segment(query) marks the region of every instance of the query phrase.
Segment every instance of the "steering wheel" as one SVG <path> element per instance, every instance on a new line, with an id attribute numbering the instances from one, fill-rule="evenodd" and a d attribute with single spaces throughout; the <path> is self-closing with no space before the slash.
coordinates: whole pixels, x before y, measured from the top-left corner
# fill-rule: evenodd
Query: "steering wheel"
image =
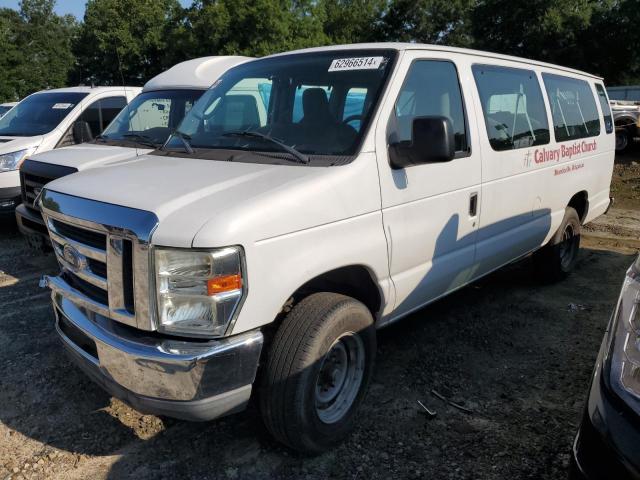
<path id="1" fill-rule="evenodd" d="M 363 122 L 361 121 L 364 119 L 364 115 L 360 114 L 358 115 L 351 115 L 344 119 L 341 123 L 347 125 L 352 122 L 357 121 Z"/>

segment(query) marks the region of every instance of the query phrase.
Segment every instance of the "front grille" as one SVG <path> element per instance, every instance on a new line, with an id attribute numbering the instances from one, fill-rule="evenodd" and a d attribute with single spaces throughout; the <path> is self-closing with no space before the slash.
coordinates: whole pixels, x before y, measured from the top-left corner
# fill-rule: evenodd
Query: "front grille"
<path id="1" fill-rule="evenodd" d="M 52 219 L 51 221 L 56 231 L 62 236 L 83 244 L 102 250 L 106 250 L 106 234 L 89 230 L 65 223 Z"/>
<path id="2" fill-rule="evenodd" d="M 62 295 L 83 308 L 126 325 L 148 331 L 155 330 L 150 292 L 152 281 L 150 274 L 150 237 L 158 223 L 157 217 L 150 212 L 68 195 L 45 188 L 42 193 L 42 214 L 55 253 L 62 270 L 58 283 Z"/>
<path id="3" fill-rule="evenodd" d="M 21 192 L 23 204 L 31 210 L 40 214 L 39 210 L 33 206 L 38 194 L 46 184 L 58 178 L 77 172 L 77 168 L 63 166 L 30 160 L 25 160 L 20 169 Z"/>

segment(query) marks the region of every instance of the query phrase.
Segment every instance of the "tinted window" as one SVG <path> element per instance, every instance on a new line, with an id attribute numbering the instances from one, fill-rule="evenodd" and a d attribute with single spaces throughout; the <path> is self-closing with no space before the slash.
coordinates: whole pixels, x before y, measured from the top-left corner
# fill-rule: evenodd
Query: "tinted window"
<path id="1" fill-rule="evenodd" d="M 117 116 L 115 120 L 106 128 L 103 134 L 107 141 L 121 142 L 126 141 L 145 141 L 160 144 L 164 143 L 172 130 L 173 131 L 203 93 L 203 90 L 181 90 L 164 90 L 144 92 L 135 97 Z"/>
<path id="2" fill-rule="evenodd" d="M 481 101 L 489 140 L 493 149 L 499 151 L 522 148 L 550 143 L 550 136 L 546 112 L 540 87 L 535 72 L 527 70 L 480 65 L 473 65 L 473 72 Z"/>
<path id="3" fill-rule="evenodd" d="M 610 107 L 605 91 L 604 87 L 600 84 L 595 85 L 601 109 L 603 113 L 606 133 L 612 133 L 613 129 L 613 124 L 611 111 Z"/>
<path id="4" fill-rule="evenodd" d="M 102 133 L 102 132 L 112 121 L 126 104 L 126 97 L 108 97 L 94 102 L 84 109 L 80 117 L 80 121 L 86 121 L 89 125 L 94 138 Z"/>
<path id="5" fill-rule="evenodd" d="M 78 92 L 45 92 L 32 95 L 22 101 L 0 119 L 0 135 L 15 136 L 28 136 L 41 135 L 52 131 L 75 107 L 87 94 Z"/>
<path id="6" fill-rule="evenodd" d="M 345 119 L 349 125 L 359 131 L 361 126 L 361 118 L 365 109 L 365 103 L 367 95 L 367 89 L 359 88 L 351 88 L 347 93 L 344 105 L 342 119 L 344 123 Z"/>
<path id="7" fill-rule="evenodd" d="M 451 121 L 455 138 L 456 151 L 468 151 L 468 144 L 463 103 L 456 67 L 451 62 L 441 61 L 422 60 L 414 62 L 408 73 L 395 105 L 395 125 L 391 134 L 391 142 L 411 141 L 413 119 L 422 116 L 444 116 Z"/>
<path id="8" fill-rule="evenodd" d="M 560 142 L 600 135 L 600 122 L 594 96 L 587 82 L 582 80 L 549 74 L 542 74 L 551 107 L 556 141 Z"/>

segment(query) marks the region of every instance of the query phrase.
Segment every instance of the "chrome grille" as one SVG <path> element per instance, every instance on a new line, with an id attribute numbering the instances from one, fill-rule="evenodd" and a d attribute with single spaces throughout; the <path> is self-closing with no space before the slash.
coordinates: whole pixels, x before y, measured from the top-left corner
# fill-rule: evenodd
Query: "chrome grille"
<path id="1" fill-rule="evenodd" d="M 65 283 L 72 293 L 69 299 L 88 309 L 122 323 L 146 330 L 154 330 L 154 318 L 149 307 L 150 265 L 149 240 L 151 233 L 157 223 L 157 218 L 152 213 L 84 199 L 45 190 L 42 194 L 42 211 L 57 259 L 62 271 L 56 281 Z M 122 221 L 125 225 L 113 226 L 116 220 Z"/>

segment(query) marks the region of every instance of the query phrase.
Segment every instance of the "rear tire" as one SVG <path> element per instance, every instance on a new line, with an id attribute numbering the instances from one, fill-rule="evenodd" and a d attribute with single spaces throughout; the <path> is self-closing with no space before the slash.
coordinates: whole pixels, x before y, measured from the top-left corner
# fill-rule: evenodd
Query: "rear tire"
<path id="1" fill-rule="evenodd" d="M 567 207 L 561 224 L 557 231 L 548 244 L 543 247 L 534 254 L 534 263 L 539 277 L 544 281 L 554 282 L 566 278 L 572 271 L 576 263 L 579 249 L 580 240 L 581 224 L 580 219 L 575 209 L 571 207 Z"/>
<path id="2" fill-rule="evenodd" d="M 616 134 L 615 143 L 615 149 L 616 153 L 623 153 L 627 151 L 631 142 L 631 136 L 629 131 L 625 128 L 616 129 L 615 136 Z"/>
<path id="3" fill-rule="evenodd" d="M 353 429 L 357 410 L 363 399 L 372 374 L 376 349 L 376 338 L 373 318 L 367 307 L 353 298 L 333 293 L 316 293 L 305 298 L 292 309 L 279 328 L 269 349 L 265 370 L 262 374 L 260 394 L 260 409 L 266 427 L 277 440 L 298 451 L 310 454 L 320 453 L 332 447 L 344 439 Z"/>

